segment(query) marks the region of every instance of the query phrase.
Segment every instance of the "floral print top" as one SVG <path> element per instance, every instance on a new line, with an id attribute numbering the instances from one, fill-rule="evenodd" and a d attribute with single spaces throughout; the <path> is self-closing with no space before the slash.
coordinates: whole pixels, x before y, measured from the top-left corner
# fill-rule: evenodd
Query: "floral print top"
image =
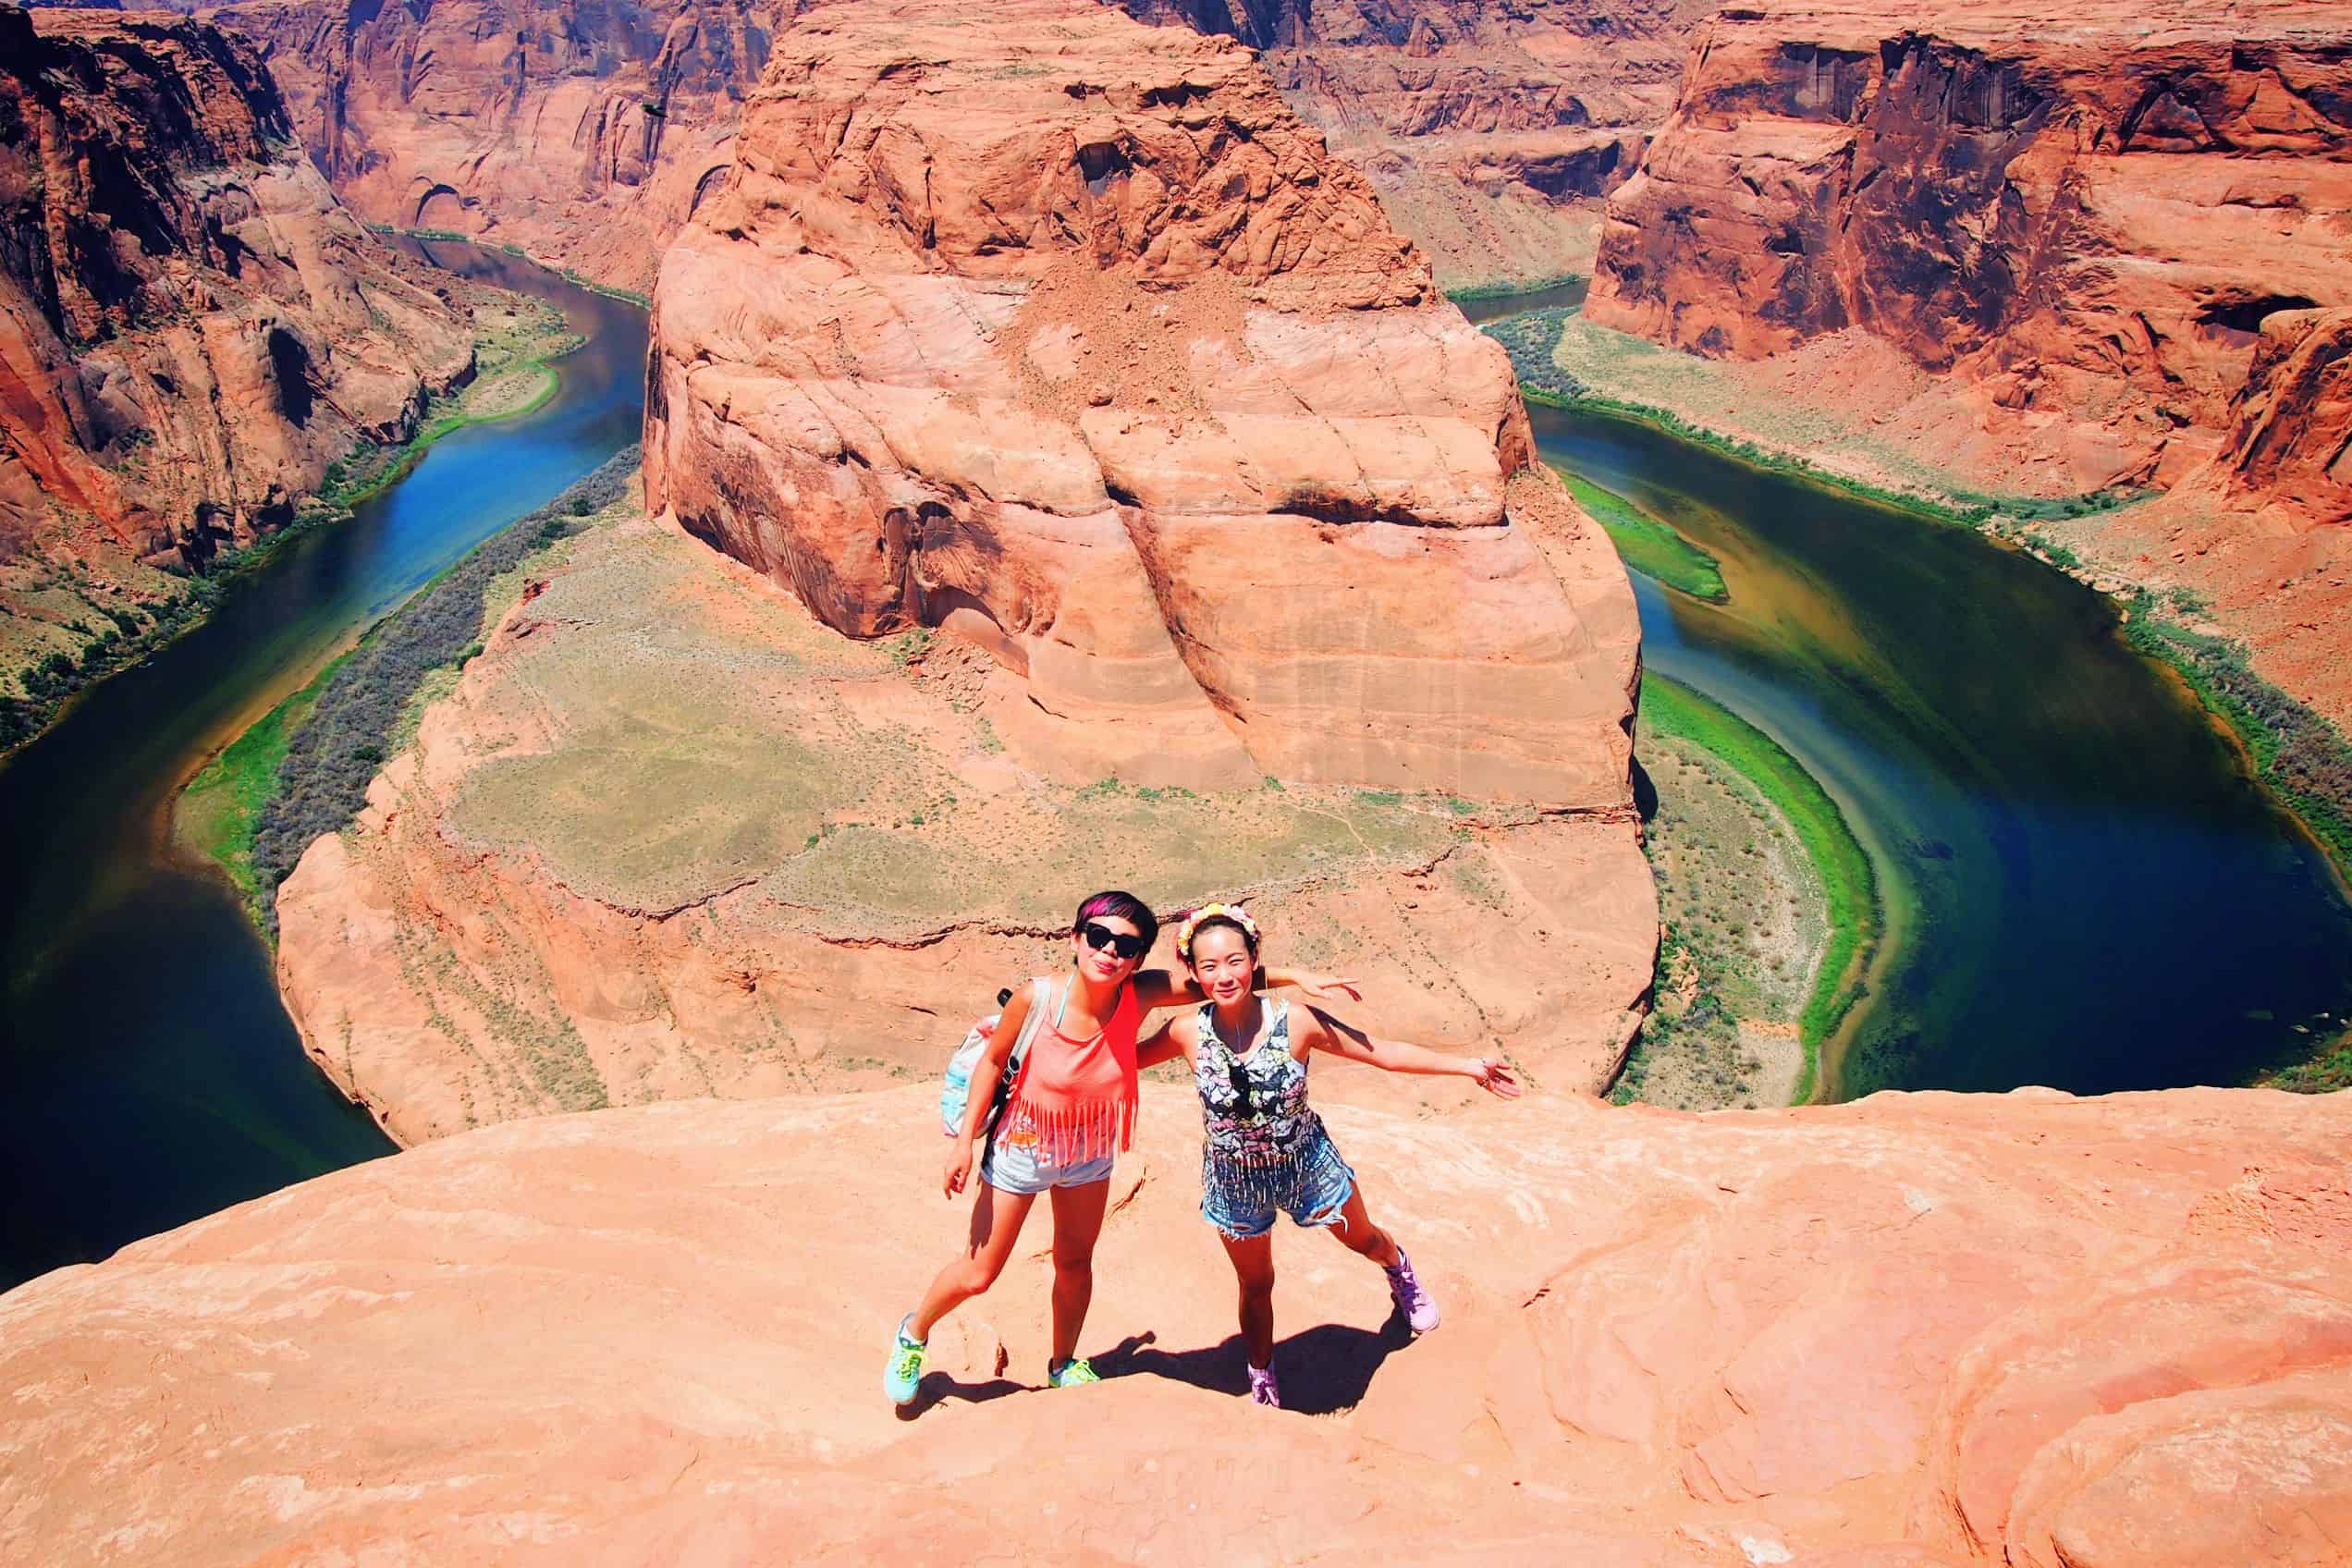
<path id="1" fill-rule="evenodd" d="M 1201 1005 L 1198 1019 L 1202 1041 L 1195 1061 L 1195 1086 L 1202 1103 L 1207 1161 L 1217 1166 L 1260 1168 L 1289 1163 L 1309 1145 L 1320 1129 L 1319 1119 L 1307 1104 L 1307 1070 L 1292 1053 L 1289 1000 L 1280 998 L 1271 1002 L 1271 1023 L 1261 1044 L 1237 1057 L 1217 1032 L 1212 1003 Z"/>

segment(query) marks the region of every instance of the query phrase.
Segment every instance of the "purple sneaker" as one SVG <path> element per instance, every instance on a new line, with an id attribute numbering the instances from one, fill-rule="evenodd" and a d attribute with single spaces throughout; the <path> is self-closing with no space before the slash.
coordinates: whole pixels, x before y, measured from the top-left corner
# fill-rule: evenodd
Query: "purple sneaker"
<path id="1" fill-rule="evenodd" d="M 1440 1316 L 1437 1304 L 1418 1280 L 1408 1257 L 1400 1247 L 1396 1266 L 1385 1269 L 1393 1302 L 1415 1334 L 1429 1332 L 1439 1325 Z"/>
<path id="2" fill-rule="evenodd" d="M 1248 1366 L 1251 1402 L 1256 1404 L 1280 1409 L 1281 1403 L 1277 1377 L 1270 1366 L 1265 1367 Z"/>

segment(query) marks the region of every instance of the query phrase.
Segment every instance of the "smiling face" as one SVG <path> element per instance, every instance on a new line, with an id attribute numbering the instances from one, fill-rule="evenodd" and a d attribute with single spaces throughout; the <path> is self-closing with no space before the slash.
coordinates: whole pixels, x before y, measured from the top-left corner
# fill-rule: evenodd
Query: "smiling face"
<path id="1" fill-rule="evenodd" d="M 1256 961 L 1243 933 L 1232 925 L 1221 923 L 1205 925 L 1194 935 L 1189 962 L 1194 978 L 1213 1003 L 1227 1008 L 1238 1002 L 1252 990 Z"/>
<path id="2" fill-rule="evenodd" d="M 1145 941 L 1136 923 L 1122 916 L 1106 913 L 1094 915 L 1082 922 L 1071 938 L 1074 961 L 1081 974 L 1100 984 L 1112 985 L 1131 974 L 1143 959 Z M 1123 946 L 1131 949 L 1133 956 L 1121 956 L 1120 949 Z M 1108 938 L 1097 948 L 1095 941 L 1107 935 Z"/>

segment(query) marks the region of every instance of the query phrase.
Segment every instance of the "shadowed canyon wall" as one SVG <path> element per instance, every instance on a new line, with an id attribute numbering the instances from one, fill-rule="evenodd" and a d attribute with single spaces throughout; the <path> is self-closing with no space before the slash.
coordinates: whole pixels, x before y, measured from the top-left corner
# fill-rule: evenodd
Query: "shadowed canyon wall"
<path id="1" fill-rule="evenodd" d="M 647 290 L 663 248 L 727 164 L 741 98 L 760 76 L 774 32 L 790 19 L 798 0 L 663 0 L 650 6 L 583 5 L 574 0 L 444 0 L 438 4 L 256 0 L 206 13 L 255 41 L 287 93 L 306 145 L 345 201 L 369 223 L 457 233 L 508 244 L 618 288 Z"/>
<path id="2" fill-rule="evenodd" d="M 394 442 L 412 433 L 429 389 L 459 380 L 472 365 L 470 329 L 461 311 L 386 252 L 342 207 L 296 142 L 286 107 L 250 45 L 210 25 L 169 16 L 0 9 L 0 584 L 24 627 L 53 618 L 43 583 L 60 570 L 86 570 L 91 594 L 138 596 L 155 565 L 185 570 L 291 518 L 295 506 L 357 442 Z"/>
<path id="3" fill-rule="evenodd" d="M 1634 173 L 1651 129 L 1667 116 L 1697 26 L 1714 8 L 1714 0 L 1549 0 L 1501 8 L 1464 0 L 1120 0 L 1136 16 L 1234 36 L 1263 51 L 1266 66 L 1295 109 L 1374 180 L 1393 220 L 1430 254 L 1445 287 L 1492 286 L 1590 272 L 1598 201 Z"/>

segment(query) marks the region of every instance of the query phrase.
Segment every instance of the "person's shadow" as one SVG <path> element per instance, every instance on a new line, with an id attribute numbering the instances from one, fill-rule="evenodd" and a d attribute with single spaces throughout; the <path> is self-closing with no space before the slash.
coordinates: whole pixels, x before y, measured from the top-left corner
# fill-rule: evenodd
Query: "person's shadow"
<path id="1" fill-rule="evenodd" d="M 949 1399 L 974 1403 L 981 1403 L 1027 1390 L 1032 1387 L 1000 1376 L 984 1382 L 963 1383 L 945 1371 L 933 1371 L 921 1378 L 914 1400 L 895 1408 L 899 1420 L 909 1421 Z"/>
<path id="2" fill-rule="evenodd" d="M 1394 1312 L 1378 1331 L 1340 1324 L 1322 1324 L 1276 1341 L 1283 1408 L 1308 1415 L 1337 1414 L 1360 1403 L 1376 1372 L 1392 1352 L 1411 1342 L 1413 1336 L 1402 1315 Z M 1238 1333 L 1213 1346 L 1173 1352 L 1158 1349 L 1155 1333 L 1146 1330 L 1090 1359 L 1104 1378 L 1140 1375 L 1158 1376 L 1207 1390 L 1247 1397 L 1246 1351 Z"/>

